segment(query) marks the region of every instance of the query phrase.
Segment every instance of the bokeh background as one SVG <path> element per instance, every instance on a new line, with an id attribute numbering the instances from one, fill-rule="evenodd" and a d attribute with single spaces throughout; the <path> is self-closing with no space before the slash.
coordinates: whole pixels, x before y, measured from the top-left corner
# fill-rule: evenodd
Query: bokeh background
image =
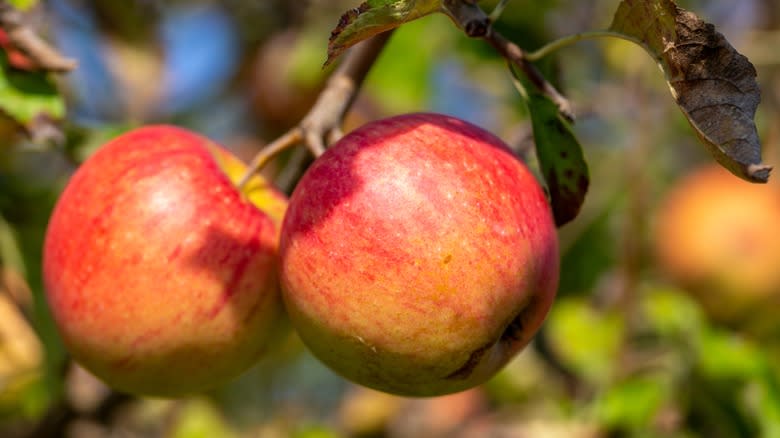
<path id="1" fill-rule="evenodd" d="M 275 1 L 53 0 L 40 3 L 28 16 L 63 53 L 79 60 L 79 69 L 56 80 L 67 103 L 67 117 L 35 142 L 0 112 L 0 437 L 519 437 L 780 437 L 780 194 L 776 183 L 754 188 L 726 175 L 725 182 L 708 182 L 683 204 L 700 206 L 691 216 L 677 217 L 669 193 L 684 199 L 685 177 L 713 164 L 673 101 L 661 73 L 642 49 L 620 40 L 585 41 L 539 62 L 540 67 L 574 103 L 578 117 L 575 127 L 591 169 L 592 185 L 580 217 L 560 230 L 562 266 L 559 296 L 538 338 L 489 383 L 464 393 L 432 399 L 405 399 L 375 392 L 345 382 L 314 359 L 294 336 L 281 341 L 281 348 L 234 382 L 201 396 L 178 400 L 142 399 L 112 392 L 69 361 L 55 333 L 42 293 L 40 266 L 42 240 L 50 210 L 72 171 L 107 139 L 143 123 L 173 123 L 204 133 L 247 159 L 300 120 L 313 103 L 329 71 L 323 69 L 328 35 L 343 11 L 358 4 L 354 1 Z M 347 121 L 347 130 L 378 117 L 413 111 L 438 111 L 467 119 L 494 132 L 520 151 L 528 151 L 532 138 L 526 110 L 501 59 L 486 44 L 465 38 L 445 16 L 431 16 L 401 27 L 373 69 Z M 767 162 L 778 165 L 780 141 L 780 3 L 776 0 L 687 0 L 678 3 L 713 24 L 755 64 L 763 93 L 757 121 Z M 607 28 L 618 0 L 532 2 L 514 0 L 495 26 L 527 50 L 569 33 Z M 310 159 L 302 149 L 280 157 L 264 171 L 289 193 Z M 497 1 L 482 1 L 488 11 Z"/>

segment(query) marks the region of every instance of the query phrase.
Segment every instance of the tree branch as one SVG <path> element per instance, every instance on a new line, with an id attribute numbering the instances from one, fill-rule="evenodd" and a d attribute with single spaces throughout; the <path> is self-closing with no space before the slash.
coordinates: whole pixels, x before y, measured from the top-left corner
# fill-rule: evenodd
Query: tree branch
<path id="1" fill-rule="evenodd" d="M 32 29 L 24 23 L 21 13 L 15 9 L 5 0 L 0 0 L 0 26 L 6 33 L 12 45 L 25 55 L 40 69 L 55 72 L 67 72 L 76 68 L 77 62 L 73 59 L 67 58 L 62 55 L 45 41 Z"/>
<path id="2" fill-rule="evenodd" d="M 350 49 L 346 57 L 329 79 L 325 88 L 310 111 L 304 118 L 299 126 L 304 130 L 307 144 L 314 155 L 319 157 L 324 151 L 325 145 L 335 142 L 342 136 L 341 127 L 343 119 L 354 101 L 365 78 L 389 39 L 393 31 L 388 31 L 371 38 Z"/>
<path id="3" fill-rule="evenodd" d="M 507 59 L 520 69 L 536 88 L 547 96 L 557 105 L 560 112 L 564 117 L 570 121 L 574 121 L 574 114 L 571 104 L 541 73 L 529 60 L 525 58 L 525 53 L 521 48 L 498 33 L 494 31 L 491 27 L 484 39 L 488 42 Z"/>
<path id="4" fill-rule="evenodd" d="M 276 154 L 303 141 L 315 157 L 321 156 L 327 146 L 338 140 L 342 135 L 341 126 L 344 118 L 354 101 L 365 78 L 389 39 L 393 31 L 388 31 L 371 38 L 349 49 L 342 62 L 329 78 L 325 87 L 308 113 L 299 124 L 291 129 L 258 153 L 251 162 L 246 173 L 240 180 L 239 187 L 243 187 L 253 174 L 257 172 Z"/>
<path id="5" fill-rule="evenodd" d="M 492 26 L 491 18 L 473 1 L 463 0 L 444 0 L 445 11 L 456 24 L 470 37 L 483 39 L 496 49 L 500 54 L 518 68 L 538 90 L 550 98 L 558 107 L 561 114 L 571 121 L 575 118 L 571 103 L 548 81 L 526 56 L 525 51 L 516 44 L 497 32 Z"/>

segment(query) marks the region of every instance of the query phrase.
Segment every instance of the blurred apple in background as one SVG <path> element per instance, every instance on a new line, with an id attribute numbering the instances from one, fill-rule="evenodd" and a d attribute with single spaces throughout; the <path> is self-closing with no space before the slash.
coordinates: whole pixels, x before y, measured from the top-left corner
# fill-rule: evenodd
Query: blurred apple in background
<path id="1" fill-rule="evenodd" d="M 759 333 L 780 328 L 779 310 L 780 306 L 780 191 L 775 184 L 752 184 L 739 179 L 717 165 L 709 165 L 691 172 L 677 182 L 659 206 L 654 237 L 654 243 L 659 265 L 664 272 L 694 296 L 714 320 Z"/>
<path id="2" fill-rule="evenodd" d="M 185 130 L 168 126 L 149 126 L 123 134 L 98 150 L 76 171 L 61 196 L 49 222 L 44 249 L 43 272 L 48 301 L 64 343 L 76 361 L 115 388 L 125 392 L 172 397 L 215 387 L 245 371 L 270 347 L 281 312 L 276 274 L 279 227 L 287 200 L 257 176 L 240 192 L 235 185 L 246 169 L 240 161 L 211 141 Z"/>
<path id="3" fill-rule="evenodd" d="M 257 117 L 272 131 L 283 131 L 299 122 L 312 106 L 324 84 L 327 73 L 321 70 L 322 52 L 311 47 L 315 41 L 310 42 L 298 31 L 291 30 L 271 36 L 258 50 L 252 70 L 252 77 L 251 103 Z"/>

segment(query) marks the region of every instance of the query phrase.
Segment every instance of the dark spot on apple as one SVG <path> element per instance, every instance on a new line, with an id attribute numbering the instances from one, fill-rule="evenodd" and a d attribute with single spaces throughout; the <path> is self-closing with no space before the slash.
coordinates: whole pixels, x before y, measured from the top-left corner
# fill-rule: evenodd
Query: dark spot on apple
<path id="1" fill-rule="evenodd" d="M 114 362 L 113 361 L 111 365 L 114 369 L 124 371 L 129 371 L 134 367 L 134 363 L 132 361 L 133 357 L 132 355 L 128 355 Z"/>
<path id="2" fill-rule="evenodd" d="M 495 343 L 491 342 L 473 351 L 463 365 L 453 372 L 445 377 L 447 380 L 464 380 L 468 378 L 479 363 L 480 360 L 488 350 Z"/>
<path id="3" fill-rule="evenodd" d="M 563 150 L 563 151 L 560 152 L 560 157 L 565 160 L 566 159 L 568 158 L 568 151 Z"/>
<path id="4" fill-rule="evenodd" d="M 501 339 L 502 342 L 507 342 L 520 341 L 522 338 L 524 326 L 523 321 L 523 312 L 521 312 L 509 323 L 502 334 Z"/>
<path id="5" fill-rule="evenodd" d="M 448 264 L 450 263 L 452 259 L 452 255 L 450 254 L 449 254 L 444 257 L 443 262 L 444 264 Z"/>

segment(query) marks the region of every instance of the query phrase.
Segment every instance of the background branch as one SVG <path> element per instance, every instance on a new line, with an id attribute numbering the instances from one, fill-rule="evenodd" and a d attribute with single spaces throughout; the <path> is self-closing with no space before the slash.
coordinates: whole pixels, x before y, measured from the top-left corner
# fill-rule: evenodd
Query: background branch
<path id="1" fill-rule="evenodd" d="M 239 184 L 240 188 L 276 154 L 303 141 L 315 157 L 321 156 L 327 146 L 338 140 L 343 134 L 341 128 L 343 120 L 355 99 L 365 78 L 392 34 L 392 30 L 375 36 L 349 49 L 342 62 L 328 79 L 325 87 L 310 110 L 300 123 L 259 152 L 253 159 Z"/>
<path id="2" fill-rule="evenodd" d="M 66 72 L 74 69 L 77 65 L 76 60 L 65 57 L 47 43 L 32 29 L 24 23 L 21 13 L 15 9 L 5 0 L 0 0 L 0 26 L 6 33 L 9 39 L 14 46 L 23 53 L 40 69 L 56 72 Z"/>

